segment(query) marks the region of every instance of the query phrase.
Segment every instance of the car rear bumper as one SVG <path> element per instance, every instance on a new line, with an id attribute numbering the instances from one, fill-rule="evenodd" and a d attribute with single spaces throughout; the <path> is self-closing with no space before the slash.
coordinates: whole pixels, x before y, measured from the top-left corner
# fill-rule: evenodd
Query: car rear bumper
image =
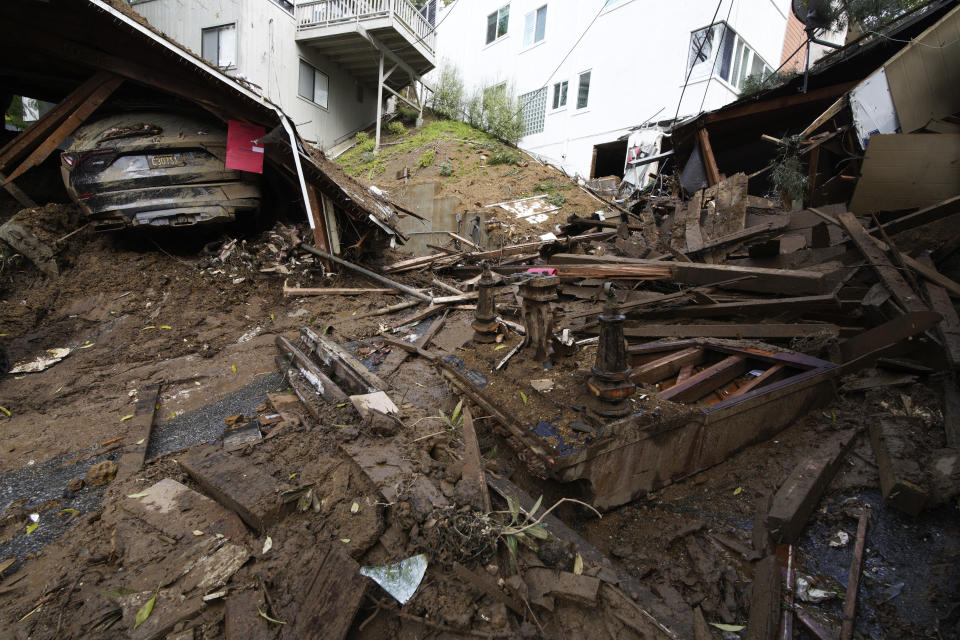
<path id="1" fill-rule="evenodd" d="M 78 200 L 90 217 L 95 230 L 114 230 L 140 226 L 170 227 L 233 221 L 239 215 L 256 212 L 260 203 L 260 191 L 256 184 L 241 182 L 161 186 L 100 193 Z"/>

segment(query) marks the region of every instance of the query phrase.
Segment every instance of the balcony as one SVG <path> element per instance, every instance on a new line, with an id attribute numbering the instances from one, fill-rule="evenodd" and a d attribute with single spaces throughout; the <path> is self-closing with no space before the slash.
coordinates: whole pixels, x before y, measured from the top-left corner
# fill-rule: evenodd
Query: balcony
<path id="1" fill-rule="evenodd" d="M 436 35 L 433 26 L 409 0 L 311 0 L 296 3 L 297 42 L 316 50 L 341 66 L 360 81 L 376 85 L 379 78 L 379 48 L 389 49 L 393 62 L 400 61 L 409 68 L 407 74 L 392 74 L 385 80 L 385 84 L 398 90 L 409 83 L 409 71 L 421 76 L 434 68 Z"/>

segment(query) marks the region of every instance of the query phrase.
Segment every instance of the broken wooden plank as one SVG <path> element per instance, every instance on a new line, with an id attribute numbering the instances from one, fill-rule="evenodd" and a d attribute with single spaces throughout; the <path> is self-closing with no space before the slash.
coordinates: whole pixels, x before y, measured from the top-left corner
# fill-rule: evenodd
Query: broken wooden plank
<path id="1" fill-rule="evenodd" d="M 734 379 L 746 371 L 747 361 L 743 356 L 730 356 L 692 376 L 680 384 L 657 394 L 661 400 L 671 400 L 675 402 L 693 402 Z"/>
<path id="2" fill-rule="evenodd" d="M 301 335 L 305 342 L 327 366 L 331 367 L 337 375 L 349 382 L 350 392 L 355 393 L 371 393 L 375 391 L 385 391 L 391 387 L 372 372 L 337 343 L 318 334 L 308 327 L 302 327 Z"/>
<path id="3" fill-rule="evenodd" d="M 789 370 L 782 364 L 776 364 L 726 396 L 727 399 L 733 398 L 745 395 L 751 391 L 778 380 L 786 376 Z"/>
<path id="4" fill-rule="evenodd" d="M 206 445 L 194 450 L 179 458 L 178 463 L 201 487 L 208 494 L 223 506 L 236 512 L 245 522 L 260 534 L 278 519 L 281 504 L 277 496 L 282 489 L 273 476 L 276 469 L 272 464 L 262 462 L 254 463 L 250 458 L 235 456 Z"/>
<path id="5" fill-rule="evenodd" d="M 850 445 L 856 435 L 856 431 L 848 430 L 835 435 L 814 454 L 796 466 L 774 495 L 773 502 L 766 516 L 765 521 L 767 529 L 776 541 L 782 544 L 793 544 L 802 532 L 809 517 L 813 512 L 839 468 Z"/>
<path id="6" fill-rule="evenodd" d="M 287 287 L 285 284 L 281 292 L 286 296 L 312 296 L 335 295 L 344 295 L 348 296 L 359 295 L 384 294 L 401 294 L 400 290 L 388 288 L 305 288 Z"/>
<path id="7" fill-rule="evenodd" d="M 771 640 L 775 637 L 778 630 L 780 621 L 781 579 L 779 562 L 776 555 L 771 555 L 758 562 L 755 566 L 753 583 L 751 589 L 751 596 L 746 633 L 746 640 Z"/>
<path id="8" fill-rule="evenodd" d="M 324 252 L 331 253 L 331 248 L 328 237 L 326 220 L 324 215 L 322 197 L 314 185 L 306 182 L 305 187 L 309 209 L 308 211 L 310 226 L 312 233 L 315 246 Z M 329 259 L 321 257 L 321 262 L 324 268 L 328 271 L 333 271 L 333 264 Z"/>
<path id="9" fill-rule="evenodd" d="M 935 327 L 942 319 L 941 314 L 931 311 L 923 311 L 904 314 L 840 343 L 839 347 L 842 360 L 843 374 L 871 365 L 889 349 L 904 340 Z"/>
<path id="10" fill-rule="evenodd" d="M 754 314 L 760 314 L 765 315 L 790 312 L 808 312 L 812 310 L 840 310 L 840 304 L 834 295 L 822 295 L 818 296 L 806 296 L 772 299 L 747 300 L 740 302 L 720 303 L 712 305 L 689 305 L 661 310 L 653 310 L 627 313 L 632 317 L 641 313 L 645 315 L 667 315 L 679 317 L 747 316 Z"/>
<path id="11" fill-rule="evenodd" d="M 76 109 L 19 164 L 10 174 L 5 181 L 5 185 L 12 182 L 29 169 L 40 164 L 98 108 L 117 88 L 123 82 L 123 78 L 116 76 L 112 76 L 94 90 Z"/>
<path id="12" fill-rule="evenodd" d="M 457 493 L 461 501 L 471 505 L 474 509 L 483 513 L 490 513 L 492 509 L 484 475 L 483 461 L 481 455 L 478 438 L 474 427 L 473 420 L 469 407 L 462 407 L 462 424 L 461 433 L 464 445 L 462 476 L 456 488 Z"/>
<path id="13" fill-rule="evenodd" d="M 248 590 L 233 592 L 225 599 L 224 622 L 224 634 L 226 640 L 273 640 L 274 632 L 270 627 L 270 623 L 260 615 L 259 610 L 270 613 L 263 604 L 263 597 L 257 590 Z"/>
<path id="14" fill-rule="evenodd" d="M 714 286 L 754 292 L 786 295 L 823 294 L 828 290 L 827 273 L 812 271 L 745 267 L 717 264 L 687 263 L 623 258 L 605 255 L 554 254 L 551 258 L 551 264 L 542 266 L 556 267 L 560 277 L 630 277 L 652 279 L 669 279 L 679 283 L 695 286 Z M 602 266 L 606 268 L 590 271 L 593 266 Z M 623 270 L 618 274 L 617 269 L 607 267 L 619 267 Z"/>
<path id="15" fill-rule="evenodd" d="M 896 233 L 937 221 L 960 212 L 960 194 L 929 206 L 919 209 L 913 213 L 895 219 L 882 224 L 879 228 L 874 227 L 867 231 L 871 234 L 875 234 L 881 229 L 887 233 Z"/>
<path id="16" fill-rule="evenodd" d="M 424 301 L 431 302 L 431 297 L 421 291 L 390 279 L 380 274 L 338 257 L 325 251 L 316 248 L 301 242 L 300 248 L 319 257 L 324 258 L 387 285 L 391 288 L 397 289 L 407 294 Z"/>
<path id="17" fill-rule="evenodd" d="M 844 598 L 843 619 L 841 629 L 840 640 L 851 640 L 853 634 L 855 619 L 856 602 L 865 543 L 866 530 L 869 519 L 869 511 L 865 508 L 859 516 L 857 535 Z"/>
<path id="18" fill-rule="evenodd" d="M 155 383 L 146 386 L 140 391 L 133 415 L 128 427 L 128 438 L 133 444 L 126 448 L 118 463 L 118 478 L 122 480 L 137 472 L 142 468 L 149 443 L 156 411 L 161 383 Z"/>
<path id="19" fill-rule="evenodd" d="M 798 135 L 801 140 L 808 137 L 834 117 L 848 104 L 848 94 L 844 93 L 819 116 Z"/>
<path id="20" fill-rule="evenodd" d="M 146 494 L 138 498 L 125 498 L 119 503 L 122 509 L 172 539 L 190 538 L 195 530 L 203 531 L 208 534 L 220 534 L 233 540 L 242 540 L 248 535 L 246 529 L 236 513 L 225 508 L 213 500 L 170 478 L 165 478 L 140 493 Z"/>
<path id="21" fill-rule="evenodd" d="M 941 315 L 942 319 L 937 328 L 937 334 L 942 341 L 949 363 L 954 370 L 960 367 L 960 318 L 946 291 L 942 288 L 929 282 L 924 282 L 924 288 L 933 311 Z"/>
<path id="22" fill-rule="evenodd" d="M 789 338 L 816 335 L 839 337 L 840 327 L 833 324 L 733 324 L 659 325 L 650 324 L 641 326 L 624 328 L 624 336 L 630 338 L 681 337 L 691 338 L 698 337 L 729 338 Z M 597 333 L 599 330 L 590 330 L 586 333 Z"/>
<path id="23" fill-rule="evenodd" d="M 278 612 L 286 623 L 281 632 L 281 638 L 294 640 L 341 640 L 346 637 L 358 610 L 364 599 L 364 595 L 370 581 L 359 573 L 359 565 L 347 553 L 344 544 L 335 542 L 324 545 L 316 545 L 299 564 L 303 570 L 285 578 L 291 582 L 290 591 L 296 595 L 291 602 L 281 605 Z"/>
<path id="24" fill-rule="evenodd" d="M 870 422 L 869 428 L 871 441 L 880 479 L 881 491 L 885 501 L 892 506 L 912 516 L 918 515 L 926 505 L 929 497 L 927 489 L 914 482 L 911 478 L 916 479 L 917 462 L 904 457 L 904 449 L 911 449 L 907 444 L 908 435 L 902 433 L 903 422 L 899 423 L 889 419 L 881 418 Z"/>
<path id="25" fill-rule="evenodd" d="M 347 394 L 333 381 L 302 351 L 294 343 L 282 336 L 277 336 L 275 342 L 280 351 L 288 355 L 310 384 L 316 393 L 329 403 L 338 404 L 347 400 Z"/>
<path id="26" fill-rule="evenodd" d="M 531 601 L 538 601 L 543 602 L 545 596 L 552 598 L 560 598 L 582 606 L 590 607 L 596 605 L 600 586 L 600 580 L 594 577 L 543 567 L 530 567 L 524 573 L 523 577 L 529 590 Z"/>
<path id="27" fill-rule="evenodd" d="M 706 173 L 709 186 L 715 186 L 720 180 L 719 172 L 713 152 L 709 137 L 708 130 L 704 127 L 697 129 L 697 134 L 703 161 Z"/>
<path id="28" fill-rule="evenodd" d="M 698 347 L 692 347 L 678 352 L 672 353 L 636 368 L 630 374 L 630 381 L 648 384 L 652 384 L 664 379 L 678 374 L 685 365 L 700 364 L 705 358 L 705 349 Z"/>
<path id="29" fill-rule="evenodd" d="M 878 276 L 900 306 L 907 312 L 924 311 L 928 309 L 918 295 L 907 283 L 901 274 L 879 247 L 876 240 L 867 234 L 864 228 L 852 213 L 846 212 L 838 216 L 839 221 L 847 232 L 853 242 L 871 265 Z"/>
<path id="30" fill-rule="evenodd" d="M 175 588 L 154 590 L 121 596 L 118 602 L 123 612 L 123 625 L 128 627 L 126 637 L 132 640 L 162 640 L 180 623 L 196 617 L 204 608 L 205 604 L 200 595 L 184 599 L 182 591 Z M 138 625 L 136 621 L 137 614 L 151 598 L 155 598 L 151 615 Z"/>

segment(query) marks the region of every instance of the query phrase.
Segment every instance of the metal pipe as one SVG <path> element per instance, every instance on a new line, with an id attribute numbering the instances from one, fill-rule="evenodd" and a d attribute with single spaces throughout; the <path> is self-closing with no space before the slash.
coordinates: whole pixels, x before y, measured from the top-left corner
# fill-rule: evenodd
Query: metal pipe
<path id="1" fill-rule="evenodd" d="M 432 304 L 433 298 L 416 289 L 390 279 L 384 276 L 316 248 L 302 242 L 299 247 L 319 257 L 325 258 L 376 280 L 417 298 Z"/>

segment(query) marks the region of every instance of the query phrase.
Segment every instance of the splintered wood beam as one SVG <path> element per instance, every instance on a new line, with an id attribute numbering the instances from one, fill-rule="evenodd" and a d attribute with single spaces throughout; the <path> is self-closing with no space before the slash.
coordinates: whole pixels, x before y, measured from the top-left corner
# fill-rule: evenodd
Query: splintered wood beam
<path id="1" fill-rule="evenodd" d="M 668 313 L 672 316 L 701 317 L 780 313 L 790 311 L 809 311 L 813 309 L 839 309 L 839 301 L 833 295 L 821 295 L 819 296 L 806 296 L 764 300 L 748 300 L 741 302 L 721 303 L 710 305 L 691 305 L 665 310 L 652 310 L 645 312 L 650 315 L 661 313 Z"/>
<path id="2" fill-rule="evenodd" d="M 12 182 L 29 169 L 40 164 L 98 108 L 117 88 L 123 82 L 123 78 L 116 76 L 112 76 L 86 97 L 80 104 L 53 132 L 29 154 L 25 160 L 7 177 L 5 184 Z"/>
<path id="3" fill-rule="evenodd" d="M 715 338 L 789 338 L 816 335 L 838 337 L 841 329 L 835 324 L 715 324 L 663 325 L 644 324 L 643 326 L 624 328 L 624 335 L 629 338 L 669 337 L 686 338 L 706 337 Z M 599 329 L 590 329 L 585 333 L 599 333 Z"/>
<path id="4" fill-rule="evenodd" d="M 330 245 L 328 238 L 325 218 L 323 213 L 320 195 L 312 184 L 307 184 L 306 188 L 310 210 L 308 212 L 315 246 L 319 249 L 327 253 L 331 253 Z M 321 258 L 321 262 L 327 271 L 331 271 L 333 267 L 332 262 L 325 258 Z"/>
<path id="5" fill-rule="evenodd" d="M 0 171 L 5 171 L 14 163 L 21 159 L 53 132 L 59 125 L 99 87 L 113 76 L 109 72 L 99 71 L 79 86 L 56 105 L 8 143 L 0 149 Z"/>
<path id="6" fill-rule="evenodd" d="M 828 121 L 837 115 L 845 107 L 848 102 L 848 95 L 845 93 L 833 103 L 807 127 L 799 134 L 799 138 L 803 139 L 808 137 Z"/>
<path id="7" fill-rule="evenodd" d="M 735 391 L 729 394 L 726 399 L 738 397 L 746 394 L 755 389 L 784 377 L 787 371 L 783 364 L 776 364 L 768 369 L 763 373 L 740 387 Z"/>
<path id="8" fill-rule="evenodd" d="M 700 148 L 707 176 L 709 186 L 714 186 L 720 181 L 719 172 L 713 152 L 708 133 L 705 127 L 697 130 L 698 139 L 700 143 Z"/>
<path id="9" fill-rule="evenodd" d="M 747 363 L 743 356 L 730 356 L 692 376 L 684 382 L 658 394 L 660 400 L 670 400 L 676 402 L 693 402 L 734 379 L 746 371 Z"/>
<path id="10" fill-rule="evenodd" d="M 838 216 L 838 220 L 847 232 L 854 244 L 872 266 L 877 275 L 901 307 L 908 312 L 924 311 L 928 309 L 918 295 L 909 285 L 878 244 L 877 240 L 871 237 L 852 213 L 846 211 Z"/>
<path id="11" fill-rule="evenodd" d="M 879 227 L 872 227 L 868 233 L 875 234 L 880 228 L 887 233 L 897 233 L 930 223 L 960 212 L 960 195 L 958 195 L 918 210 L 913 213 L 884 223 Z"/>
<path id="12" fill-rule="evenodd" d="M 677 375 L 684 366 L 689 365 L 700 364 L 705 358 L 704 348 L 694 347 L 670 354 L 641 366 L 632 371 L 630 378 L 634 383 L 652 384 L 669 377 Z"/>
<path id="13" fill-rule="evenodd" d="M 675 384 L 679 384 L 690 378 L 693 374 L 694 364 L 687 364 L 682 367 L 677 375 L 676 379 Z"/>

